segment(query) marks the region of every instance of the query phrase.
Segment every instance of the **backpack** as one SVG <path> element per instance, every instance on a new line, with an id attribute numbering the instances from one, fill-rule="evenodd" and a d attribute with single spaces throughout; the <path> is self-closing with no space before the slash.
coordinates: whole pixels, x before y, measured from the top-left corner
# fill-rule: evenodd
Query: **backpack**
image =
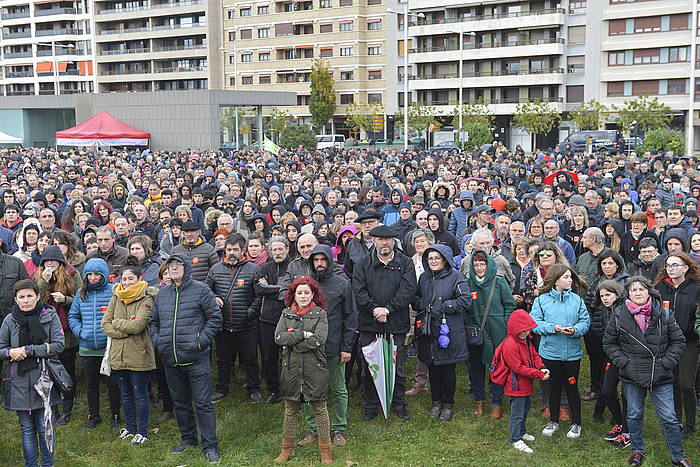
<path id="1" fill-rule="evenodd" d="M 489 374 L 492 382 L 500 386 L 505 386 L 510 369 L 506 364 L 503 358 L 502 348 L 505 340 L 496 348 L 489 370 Z"/>

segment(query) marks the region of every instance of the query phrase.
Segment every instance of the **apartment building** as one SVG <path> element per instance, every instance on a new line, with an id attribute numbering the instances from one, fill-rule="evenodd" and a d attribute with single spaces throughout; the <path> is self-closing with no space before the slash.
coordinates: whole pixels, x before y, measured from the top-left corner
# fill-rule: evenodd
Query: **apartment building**
<path id="1" fill-rule="evenodd" d="M 88 0 L 1 0 L 0 5 L 0 96 L 69 94 L 83 92 L 92 92 L 95 88 L 94 59 L 92 39 L 91 10 L 92 2 Z"/>
<path id="2" fill-rule="evenodd" d="M 136 92 L 203 89 L 221 89 L 223 76 L 219 48 L 221 44 L 221 3 L 217 0 L 95 0 L 94 7 L 96 69 L 98 92 Z"/>
<path id="3" fill-rule="evenodd" d="M 297 93 L 297 105 L 287 109 L 303 122 L 309 122 L 310 73 L 315 60 L 321 58 L 327 61 L 335 79 L 338 108 L 328 130 L 348 134 L 344 116 L 349 104 L 381 104 L 387 112 L 396 105 L 396 42 L 394 38 L 397 29 L 395 16 L 387 14 L 386 9 L 396 5 L 394 0 L 224 0 L 224 46 L 220 52 L 225 58 L 225 89 L 293 91 Z"/>

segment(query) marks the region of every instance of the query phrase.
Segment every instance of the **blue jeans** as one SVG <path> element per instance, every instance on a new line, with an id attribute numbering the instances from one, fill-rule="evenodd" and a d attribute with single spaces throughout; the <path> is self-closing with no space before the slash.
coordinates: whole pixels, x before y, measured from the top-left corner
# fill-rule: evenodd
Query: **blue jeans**
<path id="1" fill-rule="evenodd" d="M 531 404 L 531 396 L 509 396 L 510 406 L 510 411 L 509 426 L 510 438 L 511 444 L 521 440 L 526 431 L 525 427 L 527 416 L 530 410 Z"/>
<path id="2" fill-rule="evenodd" d="M 38 447 L 39 445 L 42 453 L 42 467 L 53 467 L 54 463 L 54 452 L 49 452 L 45 440 L 44 423 L 43 419 L 44 415 L 44 409 L 30 411 L 17 411 L 22 435 L 22 444 L 23 454 L 25 461 L 25 467 L 38 467 Z M 54 438 L 56 433 L 54 432 Z"/>
<path id="3" fill-rule="evenodd" d="M 665 385 L 654 386 L 649 390 L 651 394 L 666 442 L 673 462 L 677 462 L 685 458 L 684 448 L 681 439 L 678 420 L 676 414 L 674 405 L 673 384 L 663 384 Z M 623 392 L 627 402 L 627 419 L 631 438 L 632 452 L 645 453 L 643 434 L 643 419 L 646 393 L 648 389 L 628 383 L 623 383 Z"/>
<path id="4" fill-rule="evenodd" d="M 129 432 L 133 434 L 137 434 L 147 437 L 150 414 L 149 386 L 148 385 L 151 371 L 141 371 L 119 370 L 113 372 L 113 376 L 118 384 L 126 421 L 126 427 Z M 138 410 L 138 425 L 137 422 L 137 408 Z"/>
<path id="5" fill-rule="evenodd" d="M 491 401 L 493 405 L 502 405 L 504 394 L 504 388 L 492 382 L 486 372 L 486 366 L 482 363 L 481 350 L 482 346 L 469 346 L 469 352 L 470 358 L 467 364 L 470 384 L 470 392 L 473 398 L 477 401 L 485 401 L 485 378 L 488 378 L 491 395 Z"/>

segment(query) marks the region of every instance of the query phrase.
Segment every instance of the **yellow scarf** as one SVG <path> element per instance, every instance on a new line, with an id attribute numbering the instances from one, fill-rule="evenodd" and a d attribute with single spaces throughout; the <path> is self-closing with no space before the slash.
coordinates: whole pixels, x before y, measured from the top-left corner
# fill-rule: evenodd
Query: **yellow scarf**
<path id="1" fill-rule="evenodd" d="M 139 298 L 148 285 L 146 281 L 140 281 L 135 284 L 125 288 L 121 282 L 114 287 L 114 291 L 115 295 L 127 305 L 133 302 Z"/>

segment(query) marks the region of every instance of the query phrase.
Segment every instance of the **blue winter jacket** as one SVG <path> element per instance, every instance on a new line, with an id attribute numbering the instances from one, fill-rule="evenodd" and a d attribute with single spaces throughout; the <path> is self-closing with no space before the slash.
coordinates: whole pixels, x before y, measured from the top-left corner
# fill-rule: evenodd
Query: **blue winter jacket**
<path id="1" fill-rule="evenodd" d="M 581 337 L 587 333 L 590 323 L 589 315 L 583 299 L 578 295 L 569 290 L 560 292 L 554 289 L 537 297 L 534 302 L 530 315 L 538 326 L 532 331 L 542 336 L 538 351 L 541 357 L 548 360 L 567 361 L 574 361 L 582 359 L 582 352 Z M 554 331 L 557 324 L 566 327 L 574 327 L 574 334 L 570 336 Z"/>
<path id="2" fill-rule="evenodd" d="M 390 226 L 397 222 L 400 218 L 400 207 L 403 200 L 402 193 L 397 189 L 392 189 L 389 195 L 388 204 L 382 208 L 380 213 L 382 217 L 381 220 L 382 224 Z M 398 204 L 392 203 L 391 197 L 395 192 L 399 194 L 400 200 Z"/>
<path id="3" fill-rule="evenodd" d="M 473 193 L 469 190 L 463 190 L 459 196 L 459 200 L 460 206 L 453 211 L 451 215 L 448 227 L 448 231 L 454 235 L 459 245 L 460 244 L 464 235 L 464 232 L 468 224 L 468 219 L 472 212 L 475 203 Z M 468 201 L 469 203 L 464 203 Z"/>
<path id="4" fill-rule="evenodd" d="M 86 299 L 82 300 L 82 288 L 76 293 L 68 315 L 68 320 L 71 330 L 80 340 L 80 347 L 92 350 L 97 350 L 106 348 L 107 338 L 101 327 L 101 321 L 104 315 L 104 311 L 113 295 L 112 286 L 109 282 L 109 270 L 106 262 L 99 258 L 92 258 L 85 264 L 82 275 L 84 287 L 87 287 L 88 282 L 87 275 L 91 273 L 97 273 L 103 276 L 104 280 L 102 287 L 96 290 L 87 292 Z"/>

